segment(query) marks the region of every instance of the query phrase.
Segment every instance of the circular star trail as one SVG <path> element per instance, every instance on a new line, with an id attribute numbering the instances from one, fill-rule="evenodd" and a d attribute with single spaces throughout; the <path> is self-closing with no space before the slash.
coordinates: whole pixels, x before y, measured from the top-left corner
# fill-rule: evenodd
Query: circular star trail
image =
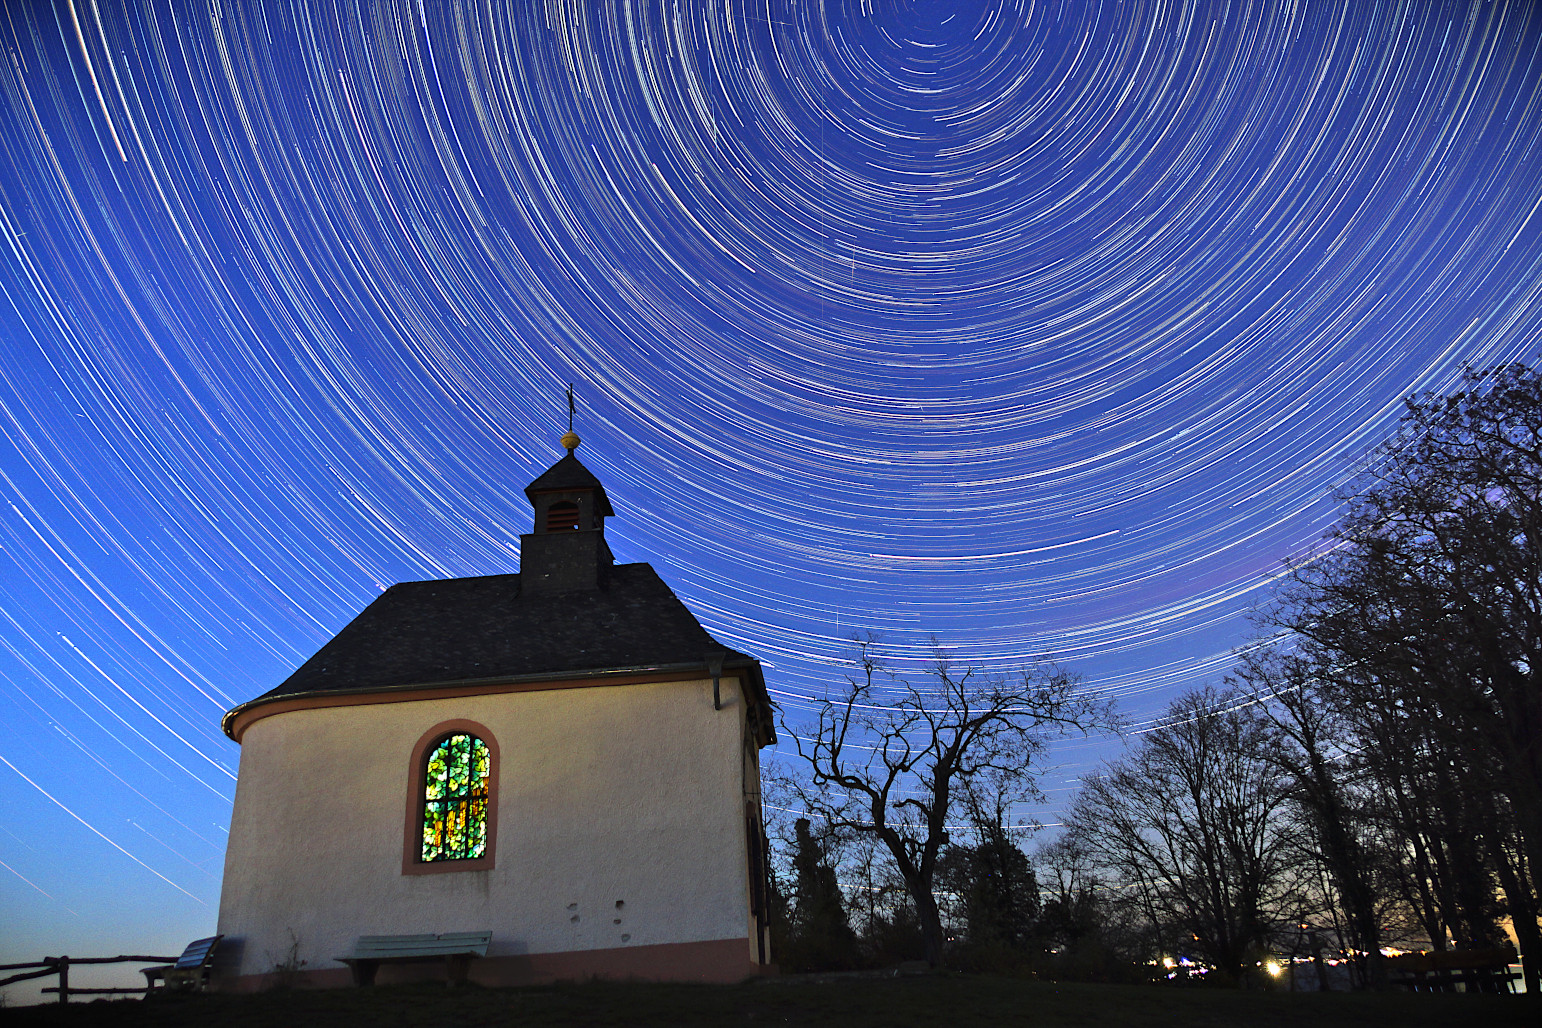
<path id="1" fill-rule="evenodd" d="M 935 634 L 958 662 L 1000 669 L 1052 658 L 1147 718 L 1185 687 L 1220 679 L 1271 579 L 1334 520 L 1333 491 L 1394 424 L 1405 394 L 1452 387 L 1463 370 L 1542 354 L 1542 29 L 1530 3 L 694 3 L 95 4 L 58 0 L 6 9 L 0 70 L 0 345 L 0 898 L 19 915 L 0 950 L 28 960 L 155 903 L 170 937 L 195 938 L 212 923 L 238 750 L 217 731 L 221 711 L 272 687 L 391 582 L 512 571 L 531 516 L 521 488 L 559 456 L 566 383 L 575 383 L 583 457 L 618 506 L 608 534 L 620 561 L 649 560 L 716 635 L 767 660 L 774 695 L 793 724 L 832 680 L 854 632 L 879 632 L 898 667 L 920 667 Z M 1119 745 L 1103 738 L 1058 747 L 1037 817 L 1052 821 L 1077 774 Z"/>

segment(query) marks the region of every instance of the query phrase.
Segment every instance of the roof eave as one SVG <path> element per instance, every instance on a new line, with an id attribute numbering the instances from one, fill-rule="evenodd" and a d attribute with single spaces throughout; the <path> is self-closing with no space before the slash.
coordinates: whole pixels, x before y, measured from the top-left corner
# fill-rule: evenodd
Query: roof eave
<path id="1" fill-rule="evenodd" d="M 457 679 L 349 688 L 303 690 L 287 693 L 268 693 L 236 706 L 222 715 L 221 726 L 223 733 L 234 741 L 241 742 L 234 732 L 236 720 L 250 710 L 272 703 L 309 698 L 377 695 L 448 688 L 469 688 L 513 686 L 538 682 L 559 682 L 583 679 L 614 678 L 640 675 L 694 672 L 710 673 L 703 663 L 695 661 L 554 672 L 538 672 L 519 675 L 507 675 L 468 679 Z M 761 747 L 775 742 L 774 730 L 770 726 L 770 703 L 759 662 L 753 658 L 726 661 L 722 670 L 747 670 L 756 688 L 755 702 L 767 705 L 766 717 L 761 719 L 768 739 L 760 742 Z"/>

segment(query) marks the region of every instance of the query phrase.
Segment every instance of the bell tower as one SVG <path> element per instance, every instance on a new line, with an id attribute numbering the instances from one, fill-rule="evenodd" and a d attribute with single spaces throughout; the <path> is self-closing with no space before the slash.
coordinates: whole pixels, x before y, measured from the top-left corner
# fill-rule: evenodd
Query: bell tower
<path id="1" fill-rule="evenodd" d="M 528 485 L 525 491 L 534 509 L 533 533 L 521 535 L 521 591 L 529 596 L 601 588 L 614 559 L 604 538 L 604 518 L 615 515 L 601 483 L 575 456 L 581 440 L 573 430 L 573 394 L 569 386 L 569 430 L 560 438 L 567 454 Z"/>

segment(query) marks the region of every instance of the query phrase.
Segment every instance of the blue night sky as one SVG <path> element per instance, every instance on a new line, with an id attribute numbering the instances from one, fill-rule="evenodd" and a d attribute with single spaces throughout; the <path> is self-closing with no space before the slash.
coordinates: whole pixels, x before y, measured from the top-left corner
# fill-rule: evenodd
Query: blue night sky
<path id="1" fill-rule="evenodd" d="M 999 668 L 1050 656 L 1114 695 L 1137 724 L 1189 686 L 1220 681 L 1284 558 L 1308 548 L 1335 519 L 1333 491 L 1394 424 L 1405 394 L 1452 388 L 1464 367 L 1542 356 L 1542 20 L 1531 3 L 697 2 L 110 3 L 12 0 L 0 26 L 0 961 L 179 949 L 214 928 L 238 748 L 218 731 L 221 712 L 274 686 L 391 582 L 514 571 L 531 514 L 521 488 L 559 456 L 568 381 L 578 393 L 581 454 L 618 507 L 608 534 L 619 561 L 649 560 L 718 638 L 765 659 L 774 696 L 796 722 L 858 629 L 881 632 L 901 665 L 919 661 L 933 632 L 964 662 Z M 1053 822 L 1081 774 L 1120 746 L 1107 737 L 1057 747 L 1042 803 L 1019 813 Z"/>

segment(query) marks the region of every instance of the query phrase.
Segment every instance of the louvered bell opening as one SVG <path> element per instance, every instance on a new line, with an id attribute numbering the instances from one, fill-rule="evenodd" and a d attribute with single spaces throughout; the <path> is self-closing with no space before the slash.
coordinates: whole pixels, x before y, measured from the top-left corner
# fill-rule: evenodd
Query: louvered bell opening
<path id="1" fill-rule="evenodd" d="M 552 532 L 578 530 L 580 514 L 578 504 L 570 502 L 555 503 L 548 509 L 546 517 L 546 532 Z"/>

